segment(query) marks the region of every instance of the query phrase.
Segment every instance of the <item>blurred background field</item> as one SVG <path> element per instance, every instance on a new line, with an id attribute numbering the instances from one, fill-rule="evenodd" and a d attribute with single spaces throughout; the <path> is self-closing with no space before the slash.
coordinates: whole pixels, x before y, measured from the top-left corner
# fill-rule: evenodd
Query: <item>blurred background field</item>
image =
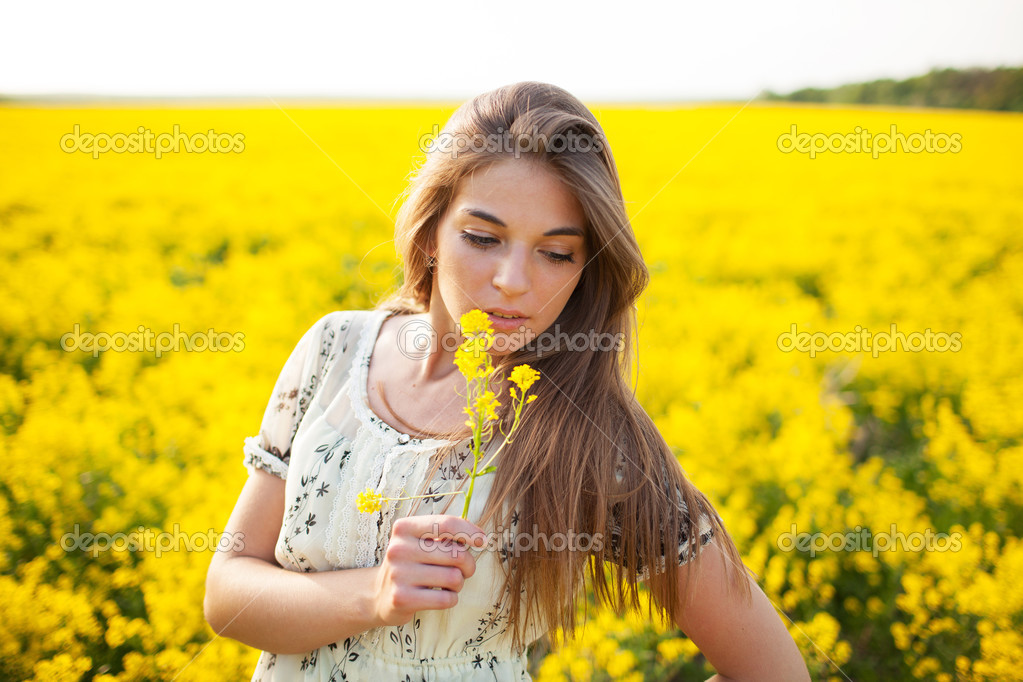
<path id="1" fill-rule="evenodd" d="M 715 503 L 747 562 L 784 616 L 816 679 L 1023 680 L 1023 175 L 1023 114 L 758 103 L 680 108 L 595 107 L 616 156 L 634 227 L 654 278 L 640 308 L 638 393 L 693 481 Z M 210 547 L 175 552 L 65 551 L 59 542 L 66 532 L 127 533 L 134 529 L 201 534 L 221 531 L 244 480 L 241 441 L 256 432 L 276 375 L 301 332 L 330 310 L 370 307 L 400 281 L 391 223 L 422 136 L 443 123 L 454 108 L 316 108 L 283 103 L 281 108 L 0 108 L 0 605 L 0 680 L 248 680 L 259 652 L 212 634 L 201 608 Z M 534 655 L 538 679 L 704 679 L 710 670 L 682 634 L 639 617 L 603 614 L 562 650 Z M 64 153 L 58 142 L 77 125 L 91 133 L 169 132 L 176 123 L 182 131 L 245 134 L 242 153 L 111 154 Z M 776 143 L 794 125 L 809 133 L 888 132 L 961 134 L 959 153 L 783 154 Z M 243 352 L 105 353 L 65 352 L 59 339 L 77 326 L 91 332 L 171 331 L 243 333 Z M 777 339 L 793 325 L 810 332 L 886 331 L 959 333 L 959 351 L 783 353 Z M 808 533 L 944 533 L 960 539 L 954 547 L 807 553 L 781 541 L 792 530 Z"/>

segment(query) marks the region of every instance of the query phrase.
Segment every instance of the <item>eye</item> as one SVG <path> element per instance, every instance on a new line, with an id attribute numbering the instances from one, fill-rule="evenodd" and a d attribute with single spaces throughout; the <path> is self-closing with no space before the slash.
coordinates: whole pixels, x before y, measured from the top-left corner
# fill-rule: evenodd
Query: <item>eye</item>
<path id="1" fill-rule="evenodd" d="M 467 232 L 463 232 L 460 236 L 468 243 L 476 248 L 485 249 L 497 242 L 496 238 L 482 236 Z"/>
<path id="2" fill-rule="evenodd" d="M 545 257 L 553 263 L 557 265 L 574 263 L 575 260 L 572 254 L 565 254 L 550 252 L 545 252 Z"/>
<path id="3" fill-rule="evenodd" d="M 472 247 L 482 249 L 488 249 L 499 241 L 497 238 L 479 235 L 468 232 L 461 232 L 460 237 Z M 546 259 L 553 264 L 558 265 L 576 263 L 573 254 L 565 254 L 553 252 L 543 252 Z"/>

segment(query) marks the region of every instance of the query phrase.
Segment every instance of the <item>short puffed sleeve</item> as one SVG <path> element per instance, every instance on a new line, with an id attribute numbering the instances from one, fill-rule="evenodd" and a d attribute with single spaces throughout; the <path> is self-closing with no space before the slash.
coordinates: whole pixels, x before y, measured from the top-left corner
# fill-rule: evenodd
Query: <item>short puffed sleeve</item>
<path id="1" fill-rule="evenodd" d="M 291 446 L 302 419 L 317 393 L 336 357 L 338 336 L 347 329 L 347 316 L 340 311 L 327 314 L 305 332 L 286 361 L 277 379 L 263 416 L 259 434 L 244 439 L 244 466 L 252 475 L 257 467 L 282 479 L 286 479 L 291 455 Z"/>
<path id="2" fill-rule="evenodd" d="M 688 563 L 692 556 L 697 542 L 703 547 L 713 539 L 714 531 L 709 514 L 714 514 L 720 520 L 713 509 L 706 510 L 702 509 L 699 512 L 699 539 L 691 538 L 686 525 L 680 526 L 676 547 L 675 559 L 680 566 Z M 612 561 L 626 568 L 634 561 L 637 565 L 637 581 L 649 580 L 649 567 L 644 565 L 641 559 L 634 559 L 623 555 L 622 505 L 615 503 L 611 509 L 612 528 L 609 546 Z M 682 510 L 683 518 L 688 518 L 690 511 L 679 490 L 675 490 L 673 497 L 677 506 Z M 617 459 L 616 476 L 621 480 L 626 462 L 624 454 L 620 452 Z M 663 572 L 666 550 L 667 538 L 663 538 L 660 547 L 659 567 L 658 572 Z"/>

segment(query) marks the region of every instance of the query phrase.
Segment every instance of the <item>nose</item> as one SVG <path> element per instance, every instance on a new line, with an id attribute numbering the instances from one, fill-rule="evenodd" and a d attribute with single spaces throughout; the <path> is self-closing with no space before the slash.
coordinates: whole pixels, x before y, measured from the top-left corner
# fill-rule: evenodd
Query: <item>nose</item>
<path id="1" fill-rule="evenodd" d="M 494 286 L 508 298 L 512 298 L 524 294 L 529 290 L 531 282 L 528 253 L 526 249 L 509 249 L 498 261 L 492 282 Z"/>

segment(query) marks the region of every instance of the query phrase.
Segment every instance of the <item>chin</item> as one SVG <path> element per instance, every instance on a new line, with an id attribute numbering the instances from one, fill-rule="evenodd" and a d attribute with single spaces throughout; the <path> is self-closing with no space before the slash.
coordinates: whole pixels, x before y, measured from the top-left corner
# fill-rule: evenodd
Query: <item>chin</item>
<path id="1" fill-rule="evenodd" d="M 524 344 L 518 341 L 513 341 L 509 342 L 505 337 L 504 339 L 499 335 L 495 335 L 493 344 L 488 352 L 495 357 L 502 357 L 513 353 L 521 349 Z"/>

